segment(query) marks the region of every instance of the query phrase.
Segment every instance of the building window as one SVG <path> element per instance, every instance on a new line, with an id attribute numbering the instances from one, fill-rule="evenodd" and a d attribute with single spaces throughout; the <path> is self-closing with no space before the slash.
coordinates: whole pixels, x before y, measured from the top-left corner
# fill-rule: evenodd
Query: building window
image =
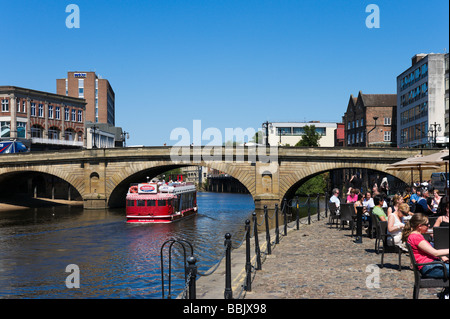
<path id="1" fill-rule="evenodd" d="M 10 137 L 10 122 L 2 121 L 1 123 L 0 121 L 1 131 L 1 135 L 0 137 Z"/>
<path id="2" fill-rule="evenodd" d="M 55 118 L 59 120 L 60 118 L 60 106 L 56 106 L 55 109 Z"/>
<path id="3" fill-rule="evenodd" d="M 82 111 L 80 110 L 78 110 L 78 122 L 82 122 Z"/>
<path id="4" fill-rule="evenodd" d="M 4 98 L 1 102 L 2 108 L 2 112 L 9 112 L 9 100 L 5 99 Z"/>
<path id="5" fill-rule="evenodd" d="M 384 131 L 384 141 L 386 142 L 390 142 L 391 140 L 391 131 Z"/>
<path id="6" fill-rule="evenodd" d="M 391 118 L 386 118 L 385 116 L 384 121 L 384 125 L 389 126 L 391 125 Z"/>
<path id="7" fill-rule="evenodd" d="M 51 139 L 56 140 L 60 139 L 60 132 L 58 128 L 56 127 L 50 127 L 48 131 L 48 138 Z"/>
<path id="8" fill-rule="evenodd" d="M 75 122 L 76 120 L 76 111 L 77 110 L 73 109 L 72 108 L 71 117 L 72 122 Z"/>
<path id="9" fill-rule="evenodd" d="M 66 96 L 68 96 L 68 79 L 65 79 L 65 88 Z"/>
<path id="10" fill-rule="evenodd" d="M 43 128 L 40 126 L 36 124 L 31 127 L 31 137 L 34 138 L 42 138 L 42 136 Z"/>
<path id="11" fill-rule="evenodd" d="M 277 131 L 278 135 L 291 135 L 291 128 L 289 127 L 277 127 Z"/>
<path id="12" fill-rule="evenodd" d="M 425 77 L 427 75 L 428 67 L 427 63 L 426 63 L 421 67 L 421 71 L 422 77 Z"/>
<path id="13" fill-rule="evenodd" d="M 35 117 L 36 115 L 36 105 L 35 103 L 31 103 L 31 116 Z"/>
<path id="14" fill-rule="evenodd" d="M 70 117 L 70 112 L 69 108 L 65 108 L 64 113 L 65 111 L 65 121 L 69 121 Z"/>
<path id="15" fill-rule="evenodd" d="M 76 136 L 75 132 L 71 129 L 67 129 L 66 131 L 65 129 L 65 140 L 72 141 L 74 141 Z"/>
<path id="16" fill-rule="evenodd" d="M 44 109 L 43 104 L 39 104 L 38 109 L 38 117 L 44 117 Z"/>
<path id="17" fill-rule="evenodd" d="M 84 98 L 84 79 L 78 79 L 78 84 L 79 94 L 79 98 Z"/>
<path id="18" fill-rule="evenodd" d="M 17 137 L 20 138 L 25 138 L 26 136 L 26 122 L 17 122 Z"/>
<path id="19" fill-rule="evenodd" d="M 20 100 L 18 98 L 16 101 L 16 111 L 19 112 L 20 112 L 21 108 L 20 106 L 21 106 Z"/>
<path id="20" fill-rule="evenodd" d="M 49 105 L 48 108 L 48 118 L 53 119 L 53 105 Z"/>

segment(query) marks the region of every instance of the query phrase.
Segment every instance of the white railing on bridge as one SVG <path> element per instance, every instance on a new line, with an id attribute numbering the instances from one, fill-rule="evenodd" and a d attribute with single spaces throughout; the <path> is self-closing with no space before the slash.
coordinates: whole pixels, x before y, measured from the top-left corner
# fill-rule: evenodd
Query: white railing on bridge
<path id="1" fill-rule="evenodd" d="M 53 139 L 39 138 L 33 137 L 32 139 L 32 143 L 41 144 L 63 145 L 70 146 L 76 146 L 83 147 L 84 145 L 83 141 L 67 140 Z"/>

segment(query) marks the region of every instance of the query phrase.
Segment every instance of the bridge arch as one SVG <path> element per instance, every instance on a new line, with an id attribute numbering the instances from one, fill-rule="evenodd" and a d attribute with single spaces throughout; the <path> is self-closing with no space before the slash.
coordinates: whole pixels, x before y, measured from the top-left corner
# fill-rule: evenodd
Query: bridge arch
<path id="1" fill-rule="evenodd" d="M 119 170 L 111 180 L 109 192 L 109 197 L 107 203 L 108 207 L 120 207 L 125 205 L 125 197 L 130 184 L 133 183 L 146 181 L 148 177 L 152 178 L 165 172 L 173 169 L 191 166 L 202 166 L 221 171 L 233 177 L 243 184 L 252 196 L 254 196 L 255 190 L 254 179 L 245 174 L 241 170 L 234 167 L 236 165 L 228 165 L 225 163 L 210 162 L 190 163 L 179 163 L 163 161 L 149 161 L 145 162 L 134 163 L 124 170 Z"/>
<path id="2" fill-rule="evenodd" d="M 312 165 L 305 169 L 298 170 L 289 178 L 288 182 L 281 183 L 280 192 L 280 199 L 289 198 L 293 198 L 296 191 L 301 185 L 310 179 L 320 174 L 337 170 L 352 169 L 366 169 L 374 172 L 378 172 L 382 175 L 390 175 L 406 184 L 410 184 L 410 176 L 409 172 L 403 171 L 386 171 L 388 164 L 361 163 L 363 164 L 347 163 L 319 163 L 321 164 Z"/>
<path id="3" fill-rule="evenodd" d="M 0 197 L 13 199 L 16 194 L 21 198 L 28 196 L 34 196 L 48 198 L 54 197 L 56 199 L 82 199 L 82 193 L 74 184 L 73 180 L 61 177 L 61 174 L 53 174 L 45 169 L 35 169 L 19 170 L 20 169 L 6 172 L 0 172 Z"/>

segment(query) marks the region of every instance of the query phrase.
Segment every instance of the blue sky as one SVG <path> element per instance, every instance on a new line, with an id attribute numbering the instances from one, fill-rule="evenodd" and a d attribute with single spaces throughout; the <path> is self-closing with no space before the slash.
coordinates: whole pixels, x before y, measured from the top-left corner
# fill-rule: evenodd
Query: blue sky
<path id="1" fill-rule="evenodd" d="M 65 78 L 67 71 L 93 71 L 110 81 L 116 95 L 116 125 L 131 133 L 127 145 L 173 145 L 169 135 L 174 128 L 183 127 L 193 133 L 193 120 L 201 120 L 202 128 L 215 127 L 224 133 L 226 128 L 260 128 L 264 121 L 306 121 L 339 122 L 346 109 L 350 94 L 367 93 L 396 93 L 396 76 L 410 66 L 412 56 L 417 53 L 442 53 L 449 50 L 449 3 L 443 0 L 418 1 L 414 0 L 381 1 L 319 0 L 214 0 L 88 1 L 73 0 L 11 1 L 0 0 L 1 8 L 0 31 L 2 35 L 0 85 L 13 85 L 56 93 L 56 78 Z M 80 7 L 80 29 L 67 29 L 65 7 L 72 3 Z M 372 3 L 380 8 L 380 28 L 367 29 L 365 8 Z"/>

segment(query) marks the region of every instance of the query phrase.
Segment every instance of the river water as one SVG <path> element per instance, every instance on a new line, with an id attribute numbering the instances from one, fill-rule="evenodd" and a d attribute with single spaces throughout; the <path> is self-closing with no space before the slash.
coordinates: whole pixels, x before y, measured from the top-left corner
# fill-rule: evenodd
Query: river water
<path id="1" fill-rule="evenodd" d="M 125 223 L 125 209 L 91 211 L 67 206 L 41 209 L 0 212 L 0 298 L 150 298 L 154 299 L 161 298 L 160 248 L 165 241 L 172 238 L 188 240 L 194 247 L 194 254 L 198 260 L 199 271 L 206 271 L 220 260 L 224 251 L 224 235 L 228 232 L 232 234 L 236 245 L 243 239 L 245 220 L 250 217 L 255 208 L 251 195 L 215 193 L 198 193 L 198 201 L 199 211 L 197 215 L 171 224 L 145 224 L 133 225 Z M 174 272 L 172 293 L 181 291 L 184 279 L 182 262 L 177 249 L 174 249 Z M 73 275 L 70 268 L 66 273 L 66 267 L 73 264 L 78 266 L 80 288 L 67 288 L 65 279 Z"/>
<path id="2" fill-rule="evenodd" d="M 197 195 L 199 210 L 197 215 L 169 224 L 127 224 L 125 220 L 125 209 L 93 210 L 84 210 L 79 207 L 58 206 L 58 207 L 0 212 L 0 298 L 38 298 L 53 299 L 78 298 L 121 299 L 144 298 L 157 299 L 162 298 L 161 273 L 161 247 L 165 241 L 171 239 L 186 240 L 193 245 L 199 272 L 204 273 L 219 262 L 224 254 L 224 234 L 232 233 L 233 247 L 238 246 L 244 239 L 246 218 L 252 220 L 254 205 L 251 195 L 222 193 L 201 193 Z M 172 297 L 182 292 L 184 285 L 184 269 L 180 246 L 175 245 L 173 250 L 172 271 Z M 68 288 L 65 280 L 75 275 L 73 268 L 65 269 L 70 265 L 77 265 L 79 272 L 79 288 Z M 168 249 L 164 253 L 164 273 L 168 275 Z M 274 227 L 273 209 L 269 210 L 270 228 Z M 263 214 L 258 212 L 258 224 L 264 225 Z M 303 207 L 299 215 L 305 216 L 307 209 Z M 166 276 L 164 296 L 168 295 Z M 280 226 L 283 219 L 280 215 Z M 264 226 L 258 229 L 263 232 Z"/>

